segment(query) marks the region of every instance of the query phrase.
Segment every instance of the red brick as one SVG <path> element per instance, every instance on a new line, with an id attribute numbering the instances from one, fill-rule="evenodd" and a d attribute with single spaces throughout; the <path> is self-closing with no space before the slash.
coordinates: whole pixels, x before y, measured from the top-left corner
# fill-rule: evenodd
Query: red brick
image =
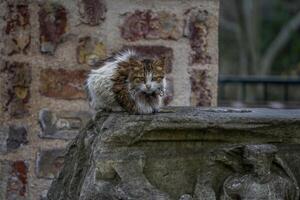
<path id="1" fill-rule="evenodd" d="M 99 25 L 105 18 L 106 11 L 107 11 L 105 2 L 102 0 L 80 0 L 78 4 L 79 9 L 80 19 L 83 23 L 93 26 Z"/>
<path id="2" fill-rule="evenodd" d="M 94 66 L 97 62 L 106 58 L 106 46 L 101 42 L 100 42 L 96 39 L 89 36 L 85 36 L 87 37 L 83 37 L 79 38 L 78 43 L 78 45 L 76 51 L 77 62 L 80 64 L 87 64 L 91 66 Z"/>
<path id="3" fill-rule="evenodd" d="M 124 22 L 121 27 L 121 36 L 125 39 L 129 41 L 136 41 L 142 39 L 171 39 L 176 40 L 181 37 L 181 32 L 178 26 L 179 21 L 175 14 L 169 13 L 164 11 L 158 12 L 154 12 L 150 10 L 145 10 L 141 11 L 137 10 L 134 12 L 130 12 L 125 14 Z"/>
<path id="4" fill-rule="evenodd" d="M 14 62 L 5 62 L 1 68 L 0 73 L 3 78 L 3 87 L 1 91 L 1 95 L 3 100 L 2 104 L 3 104 L 4 111 L 8 111 L 11 116 L 19 118 L 19 117 L 23 117 L 28 114 L 28 104 L 30 96 L 30 86 L 32 78 L 31 75 L 31 70 L 30 66 L 26 63 Z"/>
<path id="5" fill-rule="evenodd" d="M 192 51 L 190 55 L 190 64 L 196 64 L 194 63 L 203 64 L 207 64 L 211 63 L 211 58 L 208 53 L 207 50 L 207 37 L 209 33 L 209 27 L 207 23 L 208 16 L 208 12 L 205 10 L 201 10 L 193 8 L 193 9 L 188 10 L 185 14 L 186 16 L 184 32 L 184 35 L 189 38 Z"/>
<path id="6" fill-rule="evenodd" d="M 193 69 L 190 74 L 191 74 L 190 78 L 191 84 L 191 104 L 194 106 L 211 106 L 212 97 L 212 93 L 210 89 L 208 84 L 209 80 L 208 71 L 206 70 Z"/>
<path id="7" fill-rule="evenodd" d="M 38 13 L 39 17 L 40 33 L 40 49 L 42 53 L 47 53 L 54 54 L 54 52 L 59 42 L 61 42 L 62 36 L 66 33 L 67 25 L 67 13 L 65 8 L 61 5 L 57 3 L 52 3 L 46 2 L 42 4 Z"/>
<path id="8" fill-rule="evenodd" d="M 9 177 L 8 177 L 6 194 L 7 200 L 24 199 L 28 196 L 28 171 L 28 167 L 25 161 L 21 160 L 18 161 L 10 162 Z"/>
<path id="9" fill-rule="evenodd" d="M 31 37 L 30 30 L 31 29 L 30 22 L 30 14 L 27 1 L 18 1 L 14 0 L 12 1 L 8 1 L 7 4 L 7 9 L 8 11 L 6 16 L 5 17 L 6 24 L 5 29 L 5 36 L 4 34 L 5 40 L 5 54 L 10 55 L 22 53 L 26 54 L 31 41 Z"/>
<path id="10" fill-rule="evenodd" d="M 52 97 L 64 99 L 82 99 L 86 98 L 86 95 L 84 87 L 86 76 L 88 71 L 86 70 L 73 70 L 57 69 L 53 69 L 49 68 L 51 69 L 45 69 L 41 70 L 40 79 L 40 93 L 45 96 L 50 97 Z"/>

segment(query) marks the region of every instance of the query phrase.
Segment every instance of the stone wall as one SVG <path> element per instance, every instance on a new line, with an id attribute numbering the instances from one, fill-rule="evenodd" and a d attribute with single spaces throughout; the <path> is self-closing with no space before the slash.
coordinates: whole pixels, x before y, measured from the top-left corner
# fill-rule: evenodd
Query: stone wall
<path id="1" fill-rule="evenodd" d="M 216 105 L 218 64 L 217 26 L 218 22 L 218 0 L 113 0 L 73 0 L 57 1 L 21 0 L 0 0 L 0 26 L 1 32 L 0 43 L 1 55 L 0 72 L 0 161 L 0 199 L 38 199 L 48 188 L 52 180 L 63 164 L 64 149 L 69 141 L 76 136 L 79 130 L 90 117 L 89 110 L 83 86 L 86 75 L 95 61 L 105 58 L 111 53 L 124 48 L 130 47 L 148 55 L 164 55 L 168 58 L 169 66 L 167 71 L 169 86 L 165 104 L 174 106 L 185 105 L 209 106 Z"/>

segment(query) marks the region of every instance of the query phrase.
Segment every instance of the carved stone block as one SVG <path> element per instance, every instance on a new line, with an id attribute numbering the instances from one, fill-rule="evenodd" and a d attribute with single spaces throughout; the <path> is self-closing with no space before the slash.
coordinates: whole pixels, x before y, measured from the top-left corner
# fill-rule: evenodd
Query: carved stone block
<path id="1" fill-rule="evenodd" d="M 288 199 L 299 200 L 299 190 L 297 182 L 300 178 L 299 173 L 296 177 L 295 168 L 290 168 L 284 157 L 279 156 L 277 147 L 268 143 L 280 144 L 285 140 L 286 144 L 294 142 L 299 146 L 300 110 L 283 111 L 264 109 L 241 110 L 235 109 L 206 109 L 197 107 L 173 108 L 168 106 L 168 113 L 162 112 L 155 115 L 130 115 L 126 113 L 109 113 L 99 112 L 70 146 L 65 158 L 64 166 L 58 178 L 54 180 L 48 194 L 48 200 L 69 198 L 84 200 L 109 199 L 122 199 L 195 200 L 260 199 L 283 200 Z M 292 153 L 298 149 L 290 149 Z"/>
<path id="2" fill-rule="evenodd" d="M 100 186 L 102 182 L 108 182 L 106 181 L 116 182 L 116 186 L 111 185 L 110 191 L 115 191 L 111 194 L 103 194 L 103 192 L 89 196 L 85 197 L 85 199 L 93 198 L 95 196 L 104 198 L 105 197 L 109 199 L 111 198 L 118 197 L 122 199 L 159 199 L 168 200 L 170 199 L 169 195 L 159 190 L 152 185 L 144 174 L 145 156 L 143 152 L 137 152 L 126 152 L 115 153 L 112 158 L 110 154 L 105 155 L 101 155 L 99 162 L 96 163 L 96 178 Z M 98 187 L 97 191 L 105 190 L 105 188 Z M 104 185 L 104 183 L 103 186 L 108 187 Z"/>
<path id="3" fill-rule="evenodd" d="M 36 166 L 36 173 L 37 177 L 42 178 L 52 179 L 58 175 L 58 173 L 63 165 L 64 161 L 64 149 L 58 148 L 60 149 L 53 149 L 41 150 L 37 153 Z"/>
<path id="4" fill-rule="evenodd" d="M 86 76 L 88 72 L 87 70 L 73 70 L 57 69 L 53 69 L 49 68 L 51 69 L 45 69 L 41 70 L 40 77 L 40 93 L 45 96 L 66 99 L 85 99 L 86 95 L 84 87 Z"/>
<path id="5" fill-rule="evenodd" d="M 80 18 L 83 23 L 93 26 L 99 25 L 103 20 L 105 20 L 106 9 L 106 5 L 104 1 L 102 0 L 79 0 L 78 3 Z"/>
<path id="6" fill-rule="evenodd" d="M 17 54 L 22 53 L 26 54 L 31 40 L 30 12 L 27 1 L 20 1 L 14 0 L 16 1 L 7 1 L 7 13 L 5 17 L 6 24 L 5 29 L 5 47 L 4 49 L 6 54 L 9 55 Z"/>
<path id="7" fill-rule="evenodd" d="M 299 188 L 295 177 L 286 163 L 277 155 L 278 149 L 276 146 L 267 144 L 260 144 L 258 145 L 247 145 L 240 147 L 233 148 L 225 150 L 225 153 L 215 160 L 216 161 L 224 164 L 231 168 L 232 172 L 225 180 L 222 186 L 221 200 L 238 199 L 244 200 L 249 199 L 268 199 L 272 200 L 285 199 L 292 199 L 294 200 L 299 199 Z M 222 160 L 218 160 L 222 156 Z"/>
<path id="8" fill-rule="evenodd" d="M 192 69 L 190 73 L 191 89 L 191 104 L 194 106 L 211 106 L 212 97 L 212 93 L 208 84 L 209 82 L 209 78 L 208 71 L 206 70 L 196 69 Z"/>
<path id="9" fill-rule="evenodd" d="M 158 12 L 154 12 L 150 10 L 137 10 L 134 12 L 124 13 L 124 21 L 121 27 L 121 36 L 125 39 L 129 41 L 136 41 L 142 39 L 171 39 L 176 40 L 181 37 L 181 32 L 179 26 L 178 28 L 179 21 L 175 14 L 162 11 Z"/>
<path id="10" fill-rule="evenodd" d="M 91 117 L 91 115 L 89 112 L 79 111 L 78 112 L 74 111 L 67 111 L 53 112 L 47 109 L 44 109 L 40 111 L 39 116 L 39 120 L 41 127 L 42 131 L 39 136 L 43 138 L 64 139 L 72 139 L 77 136 L 77 135 L 79 131 L 87 122 Z"/>
<path id="11" fill-rule="evenodd" d="M 58 44 L 58 43 L 62 41 L 62 36 L 66 33 L 67 27 L 67 12 L 65 8 L 61 5 L 58 3 L 53 3 L 45 2 L 41 4 L 40 9 L 38 13 L 39 17 L 40 33 L 40 50 L 43 54 L 44 53 L 54 54 L 56 48 Z"/>
<path id="12" fill-rule="evenodd" d="M 31 70 L 30 66 L 26 63 L 12 62 L 4 62 L 2 68 L 0 68 L 0 74 L 3 78 L 3 87 L 1 91 L 2 103 L 4 110 L 9 112 L 10 115 L 14 117 L 24 117 L 28 112 L 28 104 L 30 96 L 30 86 L 32 78 L 31 75 Z"/>
<path id="13" fill-rule="evenodd" d="M 211 58 L 208 53 L 207 50 L 208 50 L 207 43 L 207 37 L 209 33 L 209 28 L 207 24 L 207 21 L 209 13 L 205 10 L 201 10 L 194 8 L 187 10 L 185 14 L 186 19 L 185 22 L 184 34 L 190 41 L 190 45 L 193 52 L 191 53 L 190 64 L 198 63 L 201 64 L 207 64 L 211 63 Z"/>

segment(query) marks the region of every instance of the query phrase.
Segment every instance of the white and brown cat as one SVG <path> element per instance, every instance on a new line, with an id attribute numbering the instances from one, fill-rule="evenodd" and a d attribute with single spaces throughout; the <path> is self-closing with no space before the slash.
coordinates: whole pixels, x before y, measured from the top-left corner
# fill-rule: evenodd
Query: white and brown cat
<path id="1" fill-rule="evenodd" d="M 162 102 L 162 98 L 165 92 L 166 85 L 165 76 L 165 58 L 146 58 L 131 50 L 127 50 L 118 54 L 107 60 L 95 70 L 92 70 L 89 75 L 86 83 L 90 99 L 91 106 L 96 110 L 125 111 L 137 114 L 148 114 L 158 112 Z"/>

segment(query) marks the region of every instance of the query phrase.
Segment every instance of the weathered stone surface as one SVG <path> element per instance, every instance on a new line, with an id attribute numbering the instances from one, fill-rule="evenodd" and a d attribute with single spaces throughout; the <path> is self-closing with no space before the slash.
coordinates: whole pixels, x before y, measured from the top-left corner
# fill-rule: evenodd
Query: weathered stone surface
<path id="1" fill-rule="evenodd" d="M 5 199 L 10 200 L 16 200 L 16 199 L 20 200 L 24 200 L 28 199 L 28 165 L 25 161 L 21 160 L 17 160 L 19 161 L 6 161 L 9 162 L 4 164 L 8 174 L 6 186 L 6 192 L 4 193 L 6 197 Z"/>
<path id="2" fill-rule="evenodd" d="M 79 0 L 78 3 L 79 13 L 81 18 L 80 18 L 83 23 L 93 26 L 99 25 L 105 18 L 106 11 L 107 11 L 105 2 L 102 0 Z"/>
<path id="3" fill-rule="evenodd" d="M 48 191 L 46 190 L 47 191 L 43 191 L 41 195 L 40 193 L 40 199 L 38 200 L 47 200 L 47 195 Z"/>
<path id="4" fill-rule="evenodd" d="M 290 199 L 295 200 L 299 199 L 299 188 L 296 179 L 294 175 L 286 164 L 277 154 L 278 150 L 276 146 L 268 144 L 263 145 L 249 145 L 243 146 L 240 155 L 232 156 L 239 147 L 235 149 L 226 150 L 225 156 L 219 161 L 225 163 L 223 164 L 228 165 L 233 168 L 233 173 L 228 176 L 224 182 L 222 188 L 221 199 L 227 200 L 232 199 L 268 199 L 272 200 L 285 199 Z M 239 161 L 237 161 L 242 155 L 243 159 Z M 276 170 L 270 168 L 277 166 Z M 234 157 L 234 159 L 228 158 L 230 156 Z M 244 169 L 250 167 L 250 170 Z M 238 165 L 239 169 L 236 168 Z"/>
<path id="5" fill-rule="evenodd" d="M 192 69 L 190 73 L 191 89 L 191 104 L 194 106 L 211 106 L 212 97 L 212 93 L 210 89 L 208 84 L 209 82 L 209 78 L 208 71 L 206 70 L 196 69 Z"/>
<path id="6" fill-rule="evenodd" d="M 286 198 L 296 200 L 299 189 L 296 182 L 300 180 L 300 176 L 294 170 L 296 165 L 290 167 L 286 161 L 286 157 L 268 150 L 278 148 L 270 144 L 287 144 L 292 143 L 300 147 L 300 137 L 298 133 L 300 126 L 300 110 L 282 110 L 256 109 L 246 110 L 219 108 L 200 108 L 192 107 L 178 108 L 166 107 L 162 112 L 155 115 L 131 115 L 124 113 L 98 113 L 94 120 L 88 124 L 71 144 L 65 158 L 65 164 L 58 178 L 54 180 L 48 194 L 48 200 L 65 199 L 79 200 L 106 199 L 201 199 L 215 200 L 221 198 L 224 181 L 235 172 L 242 174 L 252 174 L 257 169 L 271 169 L 270 176 L 278 177 L 285 185 L 278 186 L 290 188 L 286 195 L 296 194 L 295 198 Z M 270 195 L 276 195 L 279 191 L 269 189 Z M 290 145 L 289 152 L 295 152 L 299 150 Z M 271 160 L 278 162 L 269 166 Z M 254 163 L 259 163 L 260 167 L 256 168 Z M 268 184 L 276 179 L 266 180 Z M 253 194 L 257 200 L 260 194 Z"/>
<path id="7" fill-rule="evenodd" d="M 23 145 L 24 145 L 28 144 L 27 135 L 27 131 L 25 127 L 23 126 L 9 125 L 11 126 L 4 126 L 0 127 L 0 153 L 4 153 L 3 154 L 13 150 L 17 149 Z"/>
<path id="8" fill-rule="evenodd" d="M 53 112 L 47 109 L 42 109 L 39 114 L 39 120 L 41 127 L 42 132 L 38 135 L 43 138 L 64 139 L 71 139 L 75 138 L 81 128 L 85 127 L 84 126 L 91 117 L 91 113 L 83 111 L 67 111 Z"/>
<path id="9" fill-rule="evenodd" d="M 191 53 L 190 63 L 192 64 L 197 63 L 203 64 L 207 64 L 211 63 L 211 58 L 208 53 L 207 50 L 208 50 L 207 37 L 209 33 L 209 28 L 206 22 L 209 14 L 206 10 L 201 10 L 194 8 L 187 10 L 185 14 L 186 18 L 184 31 L 184 35 L 189 38 L 190 42 L 191 49 L 193 50 L 193 53 Z"/>
<path id="10" fill-rule="evenodd" d="M 0 160 L 0 199 L 4 199 L 3 200 L 6 198 L 6 194 L 7 184 L 8 176 L 9 166 L 7 161 Z"/>
<path id="11" fill-rule="evenodd" d="M 40 50 L 43 54 L 44 53 L 54 54 L 56 48 L 58 44 L 62 40 L 62 36 L 66 33 L 67 25 L 67 12 L 65 8 L 61 5 L 58 3 L 56 3 L 45 2 L 41 4 L 40 9 L 38 13 L 39 17 L 40 33 Z"/>
<path id="12" fill-rule="evenodd" d="M 7 141 L 9 133 L 9 127 L 5 126 L 1 126 L 0 129 L 0 153 L 6 153 L 7 151 Z"/>
<path id="13" fill-rule="evenodd" d="M 57 176 L 58 173 L 63 165 L 64 159 L 64 153 L 65 149 L 60 148 L 58 149 L 53 149 L 41 150 L 37 153 L 36 166 L 36 174 L 38 178 L 46 178 L 51 179 Z"/>
<path id="14" fill-rule="evenodd" d="M 166 12 L 167 11 L 154 12 L 150 10 L 137 10 L 134 12 L 124 13 L 124 21 L 121 27 L 121 36 L 125 39 L 129 41 L 136 41 L 142 39 L 171 39 L 176 40 L 180 38 L 181 34 L 180 28 L 178 27 L 179 21 L 175 14 Z"/>
<path id="15" fill-rule="evenodd" d="M 185 194 L 181 196 L 179 200 L 193 200 L 193 197 L 192 196 L 188 194 Z"/>
<path id="16" fill-rule="evenodd" d="M 26 54 L 28 48 L 30 44 L 31 38 L 30 14 L 27 1 L 20 1 L 14 0 L 16 1 L 7 1 L 7 14 L 5 17 L 6 24 L 5 31 L 5 46 L 4 50 L 7 55 L 11 55 L 15 54 L 22 53 Z"/>
<path id="17" fill-rule="evenodd" d="M 88 36 L 84 37 L 79 38 L 78 43 L 77 49 L 76 50 L 77 56 L 77 60 L 79 64 L 87 64 L 91 66 L 95 65 L 95 63 L 106 58 L 106 50 L 107 52 L 105 45 L 101 42 L 100 42 L 95 39 Z"/>
<path id="18" fill-rule="evenodd" d="M 70 175 L 74 181 L 70 181 L 70 179 L 65 179 L 59 182 L 52 190 L 53 191 L 49 198 L 50 199 L 57 197 L 57 199 L 71 199 L 75 196 L 77 200 L 80 193 L 79 191 L 83 184 L 78 184 L 78 180 L 80 182 L 85 181 L 80 177 L 86 175 L 88 169 L 88 165 L 90 165 L 90 160 L 89 158 L 92 150 L 91 146 L 94 140 L 96 135 L 93 131 L 95 127 L 95 125 L 91 123 L 88 123 L 85 129 L 84 134 L 80 134 L 69 146 L 69 150 L 64 160 L 64 166 L 68 166 L 72 168 Z M 58 194 L 54 194 L 56 190 L 56 187 L 62 187 L 75 188 L 70 192 L 71 196 L 66 198 L 68 192 L 64 192 L 60 198 Z M 67 173 L 69 169 L 65 167 L 61 170 Z M 101 123 L 101 119 L 99 119 L 100 124 Z M 73 167 L 76 166 L 76 168 Z M 92 191 L 95 192 L 97 191 Z"/>
<path id="19" fill-rule="evenodd" d="M 23 145 L 28 144 L 27 133 L 27 131 L 25 127 L 23 126 L 17 126 L 11 125 L 13 126 L 9 126 L 9 131 L 7 141 L 7 150 L 9 151 L 17 149 Z"/>
<path id="20" fill-rule="evenodd" d="M 30 96 L 30 86 L 32 78 L 31 74 L 31 70 L 30 66 L 26 63 L 14 62 L 5 62 L 0 70 L 0 74 L 3 78 L 1 93 L 2 104 L 5 111 L 8 111 L 11 116 L 16 117 L 24 117 L 28 112 L 28 104 Z"/>
<path id="21" fill-rule="evenodd" d="M 86 77 L 88 71 L 86 70 L 72 70 L 58 69 L 54 69 L 48 68 L 50 69 L 45 69 L 41 70 L 40 79 L 40 93 L 45 96 L 66 99 L 82 99 L 86 98 L 85 90 L 84 89 L 84 85 Z"/>

